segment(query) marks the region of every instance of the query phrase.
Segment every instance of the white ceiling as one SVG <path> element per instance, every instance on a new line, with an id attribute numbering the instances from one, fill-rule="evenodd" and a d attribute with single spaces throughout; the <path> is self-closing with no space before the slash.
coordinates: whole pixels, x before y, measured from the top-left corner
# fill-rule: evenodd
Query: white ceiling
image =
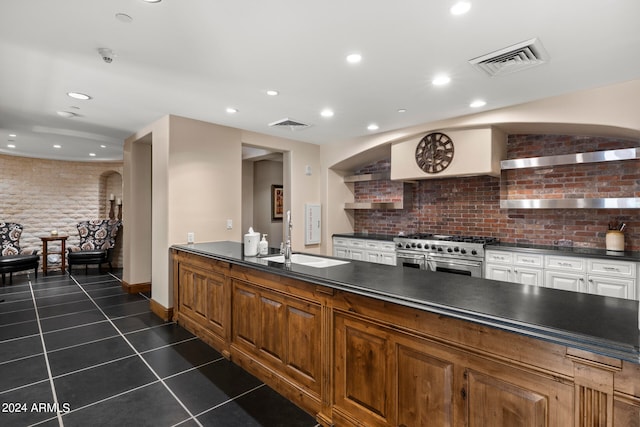
<path id="1" fill-rule="evenodd" d="M 166 0 L 152 5 L 141 0 L 1 0 L 0 7 L 0 153 L 72 160 L 121 160 L 123 139 L 167 113 L 318 144 L 337 142 L 373 133 L 366 125 L 377 122 L 381 132 L 561 94 L 640 78 L 640 0 L 473 0 L 470 12 L 460 17 L 449 14 L 450 0 L 326 0 L 313 2 L 297 0 Z M 551 58 L 545 65 L 498 77 L 487 77 L 469 64 L 469 60 L 532 38 L 539 38 Z M 268 124 L 286 117 L 312 125 L 306 129 L 270 128 Z M 96 49 L 103 47 L 111 48 L 117 55 L 111 64 L 104 63 Z M 430 83 L 437 73 L 450 74 L 451 84 L 437 88 Z M 72 90 L 92 95 L 91 101 L 76 101 L 65 95 Z M 355 51 L 364 57 L 359 65 L 348 64 L 344 58 Z M 470 109 L 469 103 L 476 98 L 486 99 L 487 105 L 478 110 Z M 319 114 L 325 108 L 332 108 L 336 115 L 326 119 Z M 73 118 L 61 118 L 56 111 L 70 111 L 79 115 Z M 129 24 L 115 18 L 119 12 L 134 18 Z M 279 96 L 266 96 L 267 89 L 279 90 Z M 238 108 L 237 114 L 227 114 L 226 107 Z"/>

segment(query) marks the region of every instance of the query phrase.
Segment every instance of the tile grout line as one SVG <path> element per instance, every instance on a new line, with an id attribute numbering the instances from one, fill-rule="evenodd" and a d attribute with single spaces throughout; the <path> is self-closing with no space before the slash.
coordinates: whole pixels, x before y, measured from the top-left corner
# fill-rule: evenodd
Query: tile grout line
<path id="1" fill-rule="evenodd" d="M 53 403 L 55 407 L 58 421 L 60 427 L 64 426 L 62 419 L 62 415 L 60 409 L 60 405 L 58 400 L 54 382 L 47 352 L 46 344 L 44 338 L 40 317 L 38 311 L 38 306 L 33 289 L 31 279 L 29 275 L 29 286 L 31 293 L 33 301 L 36 320 L 38 326 L 39 334 L 44 354 L 44 358 L 46 366 L 52 393 L 53 399 Z"/>
<path id="2" fill-rule="evenodd" d="M 111 324 L 130 347 L 151 372 L 165 388 L 174 398 L 180 406 L 184 409 L 191 419 L 193 419 L 199 427 L 203 427 L 201 423 L 197 420 L 191 412 L 158 374 L 149 364 L 122 332 L 104 312 L 100 306 L 93 299 L 79 282 L 74 277 L 70 275 L 71 279 L 77 284 L 107 320 Z M 121 279 L 116 277 L 117 281 Z"/>

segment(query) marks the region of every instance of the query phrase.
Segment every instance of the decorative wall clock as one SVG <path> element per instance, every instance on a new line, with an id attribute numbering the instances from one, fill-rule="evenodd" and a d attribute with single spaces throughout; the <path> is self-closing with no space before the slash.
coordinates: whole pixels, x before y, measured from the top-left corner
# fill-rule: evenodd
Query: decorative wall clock
<path id="1" fill-rule="evenodd" d="M 416 161 L 419 167 L 425 172 L 434 174 L 444 171 L 451 163 L 454 156 L 454 145 L 452 140 L 445 134 L 438 132 L 427 134 L 418 144 L 415 153 Z"/>

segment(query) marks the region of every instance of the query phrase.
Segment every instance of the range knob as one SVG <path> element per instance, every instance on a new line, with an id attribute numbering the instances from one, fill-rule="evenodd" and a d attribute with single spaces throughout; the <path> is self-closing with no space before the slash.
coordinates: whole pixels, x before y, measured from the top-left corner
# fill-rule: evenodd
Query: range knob
<path id="1" fill-rule="evenodd" d="M 466 249 L 462 248 L 460 251 L 461 254 L 466 254 Z"/>
<path id="2" fill-rule="evenodd" d="M 442 252 L 443 250 L 443 248 L 441 247 L 439 247 L 437 248 L 438 252 Z"/>
<path id="3" fill-rule="evenodd" d="M 411 247 L 414 248 L 416 247 L 416 243 L 415 242 L 411 244 Z"/>
<path id="4" fill-rule="evenodd" d="M 411 247 L 411 246 L 408 242 L 405 247 L 406 249 L 410 249 Z"/>
<path id="5" fill-rule="evenodd" d="M 452 253 L 453 251 L 453 250 L 450 246 L 448 249 L 447 247 L 447 252 Z"/>
<path id="6" fill-rule="evenodd" d="M 399 248 L 403 248 L 403 244 L 401 243 L 397 243 L 397 247 Z"/>
<path id="7" fill-rule="evenodd" d="M 459 252 L 460 251 L 459 247 L 455 246 L 457 247 L 454 247 L 454 252 Z"/>
<path id="8" fill-rule="evenodd" d="M 477 252 L 474 248 L 471 252 L 472 255 L 477 255 Z"/>
<path id="9" fill-rule="evenodd" d="M 418 249 L 421 249 L 422 248 L 422 244 L 420 243 L 418 243 L 417 246 Z"/>
<path id="10" fill-rule="evenodd" d="M 436 250 L 436 246 L 434 243 L 431 247 L 432 250 Z"/>

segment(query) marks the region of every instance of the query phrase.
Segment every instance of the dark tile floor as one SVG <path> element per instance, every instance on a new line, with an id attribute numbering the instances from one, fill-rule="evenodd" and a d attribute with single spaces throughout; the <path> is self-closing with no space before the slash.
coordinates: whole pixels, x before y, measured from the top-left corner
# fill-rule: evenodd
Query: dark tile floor
<path id="1" fill-rule="evenodd" d="M 11 286 L 0 287 L 0 350 L 0 425 L 5 426 L 190 426 L 316 426 L 314 419 L 255 378 L 224 358 L 220 354 L 178 325 L 164 322 L 150 312 L 147 295 L 127 295 L 122 291 L 118 273 L 106 274 L 79 269 L 73 276 L 57 274 L 47 276 L 15 275 Z"/>

